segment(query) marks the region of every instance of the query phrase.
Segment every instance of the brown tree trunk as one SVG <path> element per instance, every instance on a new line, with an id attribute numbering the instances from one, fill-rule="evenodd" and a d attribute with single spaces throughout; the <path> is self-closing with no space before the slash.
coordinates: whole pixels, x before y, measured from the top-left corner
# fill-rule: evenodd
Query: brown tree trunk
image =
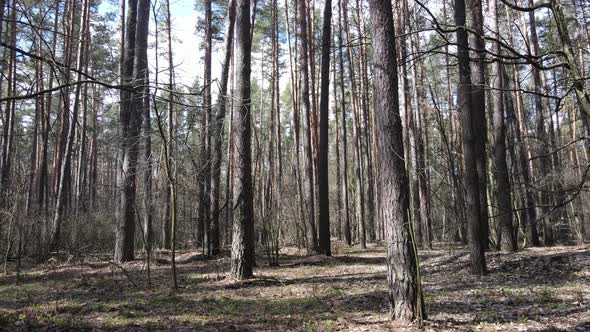
<path id="1" fill-rule="evenodd" d="M 312 114 L 313 110 L 310 104 L 310 100 L 308 50 L 308 39 L 307 8 L 305 0 L 299 0 L 299 26 L 301 37 L 301 70 L 302 74 L 301 81 L 301 94 L 303 109 L 303 130 L 304 136 L 303 140 L 304 154 L 304 174 L 303 178 L 304 194 L 307 205 L 307 232 L 306 236 L 307 240 L 307 249 L 309 253 L 318 251 L 318 244 L 315 217 L 315 198 L 314 178 L 312 148 Z"/>
<path id="2" fill-rule="evenodd" d="M 210 195 L 211 177 L 211 163 L 210 165 L 211 149 L 212 125 L 211 118 L 211 68 L 212 46 L 212 15 L 211 0 L 204 0 L 205 10 L 205 34 L 204 42 L 205 46 L 204 63 L 204 75 L 203 98 L 202 108 L 203 112 L 203 123 L 201 135 L 202 136 L 200 157 L 202 165 L 202 172 L 200 175 L 201 182 L 198 201 L 199 199 L 199 221 L 203 226 L 202 241 L 203 251 L 206 255 L 211 256 L 213 251 L 211 238 L 210 223 L 210 207 L 211 199 Z"/>
<path id="3" fill-rule="evenodd" d="M 387 249 L 387 275 L 389 288 L 390 312 L 390 319 L 409 322 L 422 319 L 424 314 L 416 252 L 408 216 L 409 207 L 408 180 L 403 159 L 404 151 L 402 133 L 402 126 L 399 109 L 395 30 L 393 22 L 391 1 L 370 0 L 374 56 L 374 83 L 376 123 L 380 139 L 378 144 L 380 151 L 380 177 L 382 189 L 381 204 L 386 231 Z"/>
<path id="4" fill-rule="evenodd" d="M 137 213 L 136 202 L 136 175 L 142 119 L 143 108 L 150 105 L 144 105 L 144 96 L 147 86 L 147 38 L 149 30 L 149 20 L 150 0 L 129 0 L 126 32 L 125 61 L 125 74 L 122 78 L 127 85 L 132 83 L 135 90 L 124 95 L 120 118 L 122 129 L 121 156 L 122 166 L 119 185 L 122 189 L 116 234 L 114 259 L 118 262 L 134 260 L 135 217 Z"/>
<path id="5" fill-rule="evenodd" d="M 232 55 L 235 14 L 235 0 L 230 0 L 228 7 L 228 15 L 226 25 L 225 55 L 222 69 L 220 89 L 215 116 L 213 123 L 213 129 L 211 141 L 212 147 L 212 160 L 211 201 L 211 236 L 212 246 L 211 254 L 215 255 L 219 254 L 220 246 L 220 223 L 221 177 L 221 166 L 223 149 L 222 146 L 226 108 L 228 80 Z"/>
<path id="6" fill-rule="evenodd" d="M 168 148 L 168 154 L 173 155 L 172 139 L 174 132 L 174 95 L 172 92 L 174 88 L 174 62 L 172 50 L 172 41 L 170 4 L 170 0 L 166 0 L 166 22 L 168 62 L 168 89 L 171 93 L 167 103 L 168 123 L 168 132 L 170 145 Z M 163 224 L 162 239 L 162 245 L 164 249 L 172 249 L 172 187 L 167 185 L 166 192 L 166 198 L 165 215 Z"/>
<path id="7" fill-rule="evenodd" d="M 506 149 L 506 132 L 503 91 L 502 69 L 502 65 L 499 61 L 495 61 L 492 65 L 492 72 L 489 79 L 493 80 L 492 85 L 493 89 L 492 93 L 494 146 L 495 175 L 496 185 L 496 196 L 498 200 L 498 223 L 500 226 L 501 239 L 500 244 L 501 250 L 507 252 L 514 252 L 517 248 L 513 228 L 512 208 L 510 178 L 507 162 Z M 492 18 L 490 26 L 493 33 L 499 34 L 497 11 L 497 0 L 491 0 L 489 3 L 489 13 Z M 501 49 L 500 44 L 496 42 L 492 47 L 492 52 L 501 56 Z"/>
<path id="8" fill-rule="evenodd" d="M 343 53 L 344 43 L 342 23 L 343 16 L 342 7 L 342 0 L 338 0 L 339 18 L 338 25 L 339 29 L 339 74 L 341 98 L 341 131 L 337 134 L 340 135 L 342 146 L 342 173 L 338 175 L 341 177 L 341 194 L 343 198 L 344 214 L 344 220 L 343 231 L 346 244 L 350 246 L 352 242 L 349 207 L 348 184 L 348 156 L 347 131 L 345 90 Z"/>
<path id="9" fill-rule="evenodd" d="M 319 199 L 319 246 L 320 252 L 331 257 L 330 238 L 330 224 L 329 201 L 329 172 L 328 168 L 329 160 L 328 142 L 329 126 L 329 90 L 330 68 L 331 25 L 332 10 L 331 5 L 331 0 L 325 0 L 323 19 L 322 42 L 321 76 L 320 99 L 320 135 L 319 140 L 318 163 Z"/>
<path id="10" fill-rule="evenodd" d="M 67 203 L 68 188 L 71 181 L 70 177 L 71 161 L 80 102 L 81 91 L 82 85 L 78 84 L 75 89 L 75 93 L 73 109 L 71 117 L 68 121 L 69 125 L 66 144 L 60 169 L 59 180 L 57 191 L 57 197 L 51 233 L 50 246 L 50 251 L 56 250 L 60 244 L 61 231 Z M 90 6 L 89 0 L 85 0 L 82 9 L 82 17 L 80 33 L 80 39 L 78 47 L 77 64 L 77 74 L 76 81 L 82 80 L 83 64 L 88 60 L 85 56 L 85 50 L 88 45 L 89 17 Z M 66 106 L 63 111 L 68 110 Z M 64 103 L 69 105 L 69 101 Z"/>
<path id="11" fill-rule="evenodd" d="M 357 85 L 353 51 L 350 45 L 352 41 L 348 19 L 348 8 L 347 6 L 348 0 L 344 0 L 343 9 L 344 28 L 346 33 L 346 37 L 348 54 L 350 79 L 353 109 L 353 133 L 355 157 L 355 162 L 356 194 L 356 210 L 358 230 L 358 238 L 362 248 L 366 249 L 366 231 L 365 208 L 364 186 L 363 177 L 363 162 L 362 146 L 360 128 L 360 103 L 356 85 Z"/>
<path id="12" fill-rule="evenodd" d="M 251 134 L 251 89 L 250 85 L 251 65 L 250 18 L 250 0 L 237 0 L 236 7 L 236 41 L 237 45 L 236 52 L 236 78 L 237 92 L 236 96 L 233 129 L 234 127 L 235 161 L 233 209 L 234 214 L 232 248 L 231 253 L 231 268 L 230 275 L 237 279 L 244 279 L 253 277 L 253 269 L 255 262 L 253 200 L 252 183 Z"/>
<path id="13" fill-rule="evenodd" d="M 551 169 L 550 160 L 547 156 L 549 152 L 549 148 L 547 144 L 548 138 L 545 126 L 544 112 L 549 110 L 544 110 L 543 100 L 541 96 L 543 92 L 542 87 L 540 70 L 536 66 L 531 66 L 533 81 L 533 87 L 536 94 L 534 98 L 535 102 L 536 124 L 536 133 L 540 146 L 539 153 L 541 156 L 539 159 L 539 177 L 546 177 Z M 544 178 L 541 183 L 541 191 L 539 195 L 540 211 L 540 216 L 543 220 L 542 223 L 544 239 L 544 245 L 549 246 L 553 244 L 553 234 L 552 227 L 549 216 L 550 208 L 550 198 L 547 192 L 548 187 Z M 530 12 L 529 17 L 531 52 L 532 56 L 540 54 L 539 46 L 536 28 L 536 22 L 534 12 Z M 532 5 L 532 1 L 529 1 L 529 5 Z"/>
<path id="14" fill-rule="evenodd" d="M 477 167 L 481 225 L 480 230 L 482 233 L 484 250 L 489 248 L 489 220 L 487 190 L 487 168 L 486 155 L 487 133 L 485 90 L 486 83 L 485 68 L 485 60 L 484 27 L 482 5 L 482 0 L 466 0 L 467 5 L 466 12 L 468 26 L 472 29 L 474 33 L 469 33 L 469 47 L 475 51 L 470 54 L 473 60 L 471 62 L 471 79 L 472 119 L 475 132 L 474 138 L 476 163 Z"/>
<path id="15" fill-rule="evenodd" d="M 459 75 L 458 96 L 459 109 L 462 114 L 463 138 L 463 155 L 465 167 L 464 186 L 466 197 L 466 220 L 468 228 L 468 237 L 470 256 L 470 269 L 473 274 L 481 275 L 485 273 L 486 269 L 483 234 L 482 229 L 483 225 L 481 213 L 481 205 L 478 174 L 477 151 L 480 147 L 476 141 L 476 136 L 480 134 L 477 122 L 473 120 L 478 116 L 473 106 L 472 97 L 471 69 L 469 63 L 469 46 L 467 32 L 465 28 L 465 0 L 455 0 L 455 23 L 457 27 L 457 39 Z"/>

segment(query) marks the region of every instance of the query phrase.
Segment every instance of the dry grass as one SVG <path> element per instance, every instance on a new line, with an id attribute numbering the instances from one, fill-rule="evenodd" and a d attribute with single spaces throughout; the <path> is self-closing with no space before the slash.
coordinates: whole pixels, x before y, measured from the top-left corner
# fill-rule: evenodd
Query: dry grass
<path id="1" fill-rule="evenodd" d="M 133 282 L 119 269 L 96 258 L 56 266 L 46 265 L 33 267 L 22 274 L 18 286 L 14 276 L 0 276 L 0 330 L 12 331 L 45 330 L 142 330 L 266 331 L 414 331 L 417 327 L 392 325 L 388 320 L 388 306 L 383 248 L 374 246 L 364 251 L 354 247 L 345 249 L 339 245 L 335 257 L 303 256 L 293 248 L 284 249 L 280 267 L 267 267 L 263 257 L 259 257 L 255 280 L 236 282 L 227 279 L 228 259 L 195 260 L 179 266 L 179 291 L 170 292 L 171 277 L 168 265 L 154 265 L 152 269 L 152 289 L 148 288 L 147 274 L 142 260 L 124 266 Z M 464 250 L 442 248 L 420 252 L 428 318 L 423 329 L 431 331 L 590 331 L 590 246 L 580 247 L 556 247 L 548 249 L 529 249 L 513 254 L 488 253 L 490 273 L 480 279 L 467 274 L 468 257 Z"/>

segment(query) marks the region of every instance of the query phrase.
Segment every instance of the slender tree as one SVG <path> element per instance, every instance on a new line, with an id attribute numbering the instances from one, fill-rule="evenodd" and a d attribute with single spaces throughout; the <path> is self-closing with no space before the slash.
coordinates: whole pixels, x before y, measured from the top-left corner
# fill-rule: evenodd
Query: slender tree
<path id="1" fill-rule="evenodd" d="M 228 97 L 227 96 L 229 72 L 232 56 L 234 26 L 235 20 L 235 0 L 230 0 L 228 6 L 228 15 L 226 25 L 225 53 L 221 76 L 220 92 L 219 93 L 215 116 L 213 123 L 212 148 L 212 157 L 211 204 L 211 225 L 212 255 L 218 255 L 220 247 L 220 223 L 221 177 L 221 165 L 223 149 L 222 147 L 223 135 L 223 125 L 225 118 Z"/>
<path id="2" fill-rule="evenodd" d="M 304 194 L 307 207 L 307 213 L 306 217 L 307 223 L 306 228 L 307 250 L 310 252 L 318 252 L 318 247 L 317 230 L 316 226 L 314 177 L 312 149 L 312 114 L 313 110 L 310 104 L 310 92 L 309 83 L 310 81 L 309 68 L 308 38 L 307 7 L 305 0 L 299 0 L 299 26 L 301 37 L 301 60 L 300 69 L 302 74 L 301 79 L 301 94 L 303 110 L 303 130 L 304 136 L 303 140 L 304 152 L 304 169 L 303 174 Z"/>
<path id="3" fill-rule="evenodd" d="M 498 201 L 498 224 L 500 225 L 501 245 L 502 251 L 511 252 L 516 250 L 515 234 L 513 230 L 510 176 L 508 169 L 506 151 L 506 132 L 503 89 L 502 69 L 502 65 L 498 60 L 492 64 L 492 71 L 490 76 L 493 88 L 492 94 L 494 149 L 496 196 Z M 489 3 L 489 13 L 492 18 L 490 27 L 493 32 L 499 35 L 497 8 L 497 0 L 491 0 Z M 495 42 L 492 47 L 493 52 L 498 55 L 501 55 L 501 48 L 499 43 Z"/>
<path id="4" fill-rule="evenodd" d="M 464 185 L 466 205 L 466 220 L 468 228 L 468 237 L 470 256 L 470 269 L 472 273 L 480 275 L 485 273 L 486 269 L 485 257 L 482 228 L 481 204 L 477 166 L 477 155 L 476 151 L 478 148 L 475 137 L 478 135 L 476 124 L 474 120 L 472 96 L 471 70 L 469 66 L 469 45 L 466 27 L 465 0 L 455 0 L 455 18 L 457 41 L 459 73 L 458 98 L 458 103 L 459 109 L 462 115 L 463 137 L 463 154 L 465 173 Z"/>
<path id="5" fill-rule="evenodd" d="M 348 156 L 347 133 L 346 108 L 344 74 L 344 58 L 343 54 L 344 44 L 344 40 L 342 30 L 342 0 L 338 0 L 339 18 L 338 24 L 339 38 L 339 71 L 338 69 L 339 75 L 341 98 L 340 102 L 341 106 L 341 131 L 337 134 L 341 136 L 342 148 L 342 173 L 338 175 L 341 177 L 341 194 L 343 198 L 344 216 L 344 220 L 343 231 L 346 244 L 350 246 L 352 242 L 349 207 L 348 184 Z"/>
<path id="6" fill-rule="evenodd" d="M 81 89 L 82 85 L 77 84 L 75 91 L 74 103 L 70 121 L 68 121 L 69 125 L 68 134 L 61 166 L 59 180 L 57 190 L 57 194 L 56 205 L 53 220 L 50 243 L 50 251 L 56 250 L 60 244 L 61 229 L 63 225 L 63 221 L 67 202 L 68 184 L 71 182 L 69 169 L 71 169 L 73 145 L 76 131 L 78 114 L 80 106 Z M 83 65 L 86 60 L 85 55 L 85 49 L 87 46 L 87 36 L 86 32 L 89 27 L 89 0 L 85 0 L 83 6 L 82 25 L 80 31 L 80 38 L 78 47 L 77 64 L 77 81 L 82 80 Z"/>
<path id="7" fill-rule="evenodd" d="M 328 150 L 329 130 L 328 126 L 329 118 L 329 97 L 330 63 L 331 27 L 331 19 L 332 15 L 331 0 L 326 0 L 324 6 L 322 41 L 321 85 L 320 102 L 320 132 L 319 143 L 318 166 L 319 196 L 319 243 L 320 251 L 327 256 L 331 256 L 330 239 L 330 224 L 329 201 L 329 184 L 328 161 L 329 155 Z"/>

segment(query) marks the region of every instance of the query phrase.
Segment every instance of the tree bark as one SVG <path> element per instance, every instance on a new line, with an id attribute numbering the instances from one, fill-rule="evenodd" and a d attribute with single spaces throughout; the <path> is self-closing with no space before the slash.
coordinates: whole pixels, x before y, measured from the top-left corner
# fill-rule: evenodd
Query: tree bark
<path id="1" fill-rule="evenodd" d="M 74 103 L 71 118 L 68 122 L 69 126 L 67 133 L 67 138 L 62 161 L 60 168 L 59 182 L 58 183 L 56 205 L 53 219 L 52 230 L 50 241 L 50 251 L 54 251 L 58 249 L 60 242 L 61 231 L 67 203 L 67 196 L 69 191 L 71 163 L 72 154 L 77 123 L 78 112 L 80 105 L 80 98 L 82 85 L 78 84 L 75 90 Z M 76 81 L 82 80 L 83 63 L 89 60 L 85 58 L 85 49 L 88 45 L 87 34 L 89 27 L 89 15 L 90 7 L 89 0 L 84 0 L 82 11 L 82 17 L 77 59 L 77 74 Z M 64 111 L 69 109 L 65 106 Z"/>
<path id="2" fill-rule="evenodd" d="M 338 26 L 339 34 L 339 74 L 341 98 L 341 131 L 337 134 L 341 136 L 342 148 L 342 173 L 338 175 L 341 177 L 341 194 L 343 198 L 344 214 L 344 227 L 343 231 L 346 244 L 350 246 L 352 242 L 349 207 L 348 184 L 348 156 L 347 131 L 345 90 L 344 73 L 344 65 L 343 56 L 344 40 L 342 32 L 342 0 L 338 0 L 339 16 Z"/>
<path id="3" fill-rule="evenodd" d="M 312 121 L 311 117 L 313 111 L 310 104 L 310 100 L 308 52 L 308 39 L 307 8 L 305 0 L 299 0 L 299 25 L 301 37 L 301 71 L 302 75 L 301 80 L 301 94 L 303 110 L 304 114 L 303 125 L 304 140 L 303 144 L 304 148 L 304 173 L 303 180 L 305 201 L 307 202 L 307 225 L 306 230 L 307 248 L 308 252 L 313 253 L 318 251 L 318 245 L 317 232 L 315 219 L 315 197 L 314 178 L 312 148 Z"/>
<path id="4" fill-rule="evenodd" d="M 424 308 L 420 288 L 420 282 L 415 248 L 408 216 L 409 207 L 408 180 L 403 159 L 404 151 L 402 133 L 402 126 L 399 109 L 395 30 L 393 22 L 391 2 L 382 0 L 369 0 L 371 17 L 374 55 L 374 83 L 376 123 L 379 134 L 380 165 L 380 177 L 382 189 L 381 204 L 386 231 L 387 247 L 387 275 L 389 288 L 390 314 L 391 319 L 409 322 L 423 319 Z"/>
<path id="5" fill-rule="evenodd" d="M 362 249 L 366 249 L 366 230 L 364 190 L 363 173 L 363 161 L 362 146 L 360 128 L 360 102 L 356 86 L 356 75 L 353 51 L 350 45 L 352 41 L 348 19 L 348 0 L 344 0 L 343 9 L 344 28 L 346 35 L 348 54 L 352 104 L 353 114 L 353 133 L 355 157 L 354 172 L 356 180 L 356 200 L 355 204 L 358 228 L 358 238 Z"/>
<path id="6" fill-rule="evenodd" d="M 536 123 L 536 134 L 539 141 L 539 153 L 541 156 L 539 159 L 539 177 L 546 177 L 549 173 L 551 169 L 550 161 L 549 157 L 545 157 L 549 154 L 549 148 L 546 142 L 548 142 L 548 136 L 545 127 L 545 123 L 544 112 L 550 110 L 544 110 L 543 100 L 541 95 L 543 92 L 542 87 L 540 70 L 536 66 L 531 66 L 533 81 L 533 88 L 536 94 L 534 98 L 535 103 Z M 541 187 L 542 191 L 539 195 L 540 211 L 540 217 L 543 219 L 542 224 L 544 239 L 544 245 L 549 246 L 553 244 L 553 236 L 552 227 L 549 216 L 550 208 L 550 199 L 546 191 L 549 187 L 546 183 L 546 178 L 541 181 Z M 531 54 L 534 56 L 540 54 L 539 46 L 536 28 L 536 22 L 534 12 L 529 12 L 530 39 L 531 49 Z M 529 0 L 529 6 L 533 2 Z"/>
<path id="7" fill-rule="evenodd" d="M 225 55 L 222 69 L 220 89 L 215 116 L 213 123 L 213 131 L 211 140 L 212 150 L 212 160 L 211 203 L 211 231 L 212 249 L 211 254 L 215 255 L 219 254 L 220 246 L 220 222 L 221 178 L 222 147 L 223 135 L 223 125 L 225 120 L 228 80 L 232 54 L 234 26 L 235 20 L 235 0 L 230 0 L 228 7 L 228 15 L 226 25 Z"/>
<path id="8" fill-rule="evenodd" d="M 492 72 L 490 76 L 493 88 L 492 95 L 494 142 L 494 154 L 496 186 L 496 194 L 498 202 L 498 223 L 500 227 L 501 240 L 500 245 L 502 251 L 509 252 L 515 251 L 517 247 L 514 235 L 513 226 L 510 176 L 507 163 L 506 148 L 506 132 L 503 92 L 502 65 L 499 61 L 495 61 L 492 65 Z M 491 20 L 490 29 L 497 35 L 499 35 L 497 8 L 497 0 L 489 0 L 489 9 Z M 499 55 L 501 54 L 501 49 L 500 44 L 496 42 L 492 46 L 492 52 Z"/>
<path id="9" fill-rule="evenodd" d="M 331 22 L 332 13 L 331 0 L 325 0 L 323 20 L 322 43 L 321 75 L 320 98 L 320 127 L 318 159 L 319 202 L 319 251 L 327 256 L 331 256 L 330 239 L 330 224 L 329 201 L 329 177 L 328 164 L 329 152 L 328 148 L 329 120 L 329 91 L 330 69 Z"/>
<path id="10" fill-rule="evenodd" d="M 114 260 L 118 262 L 123 262 L 133 260 L 134 256 L 135 217 L 137 213 L 136 200 L 136 175 L 142 119 L 143 107 L 150 107 L 144 104 L 144 96 L 147 86 L 147 41 L 149 30 L 150 0 L 129 0 L 126 32 L 125 67 L 125 75 L 122 79 L 129 83 L 133 83 L 134 91 L 126 94 L 121 110 L 122 141 L 121 145 L 122 167 L 119 186 L 122 188 L 121 199 L 116 236 Z"/>
<path id="11" fill-rule="evenodd" d="M 210 204 L 212 200 L 210 195 L 211 193 L 211 165 L 210 161 L 211 157 L 211 140 L 213 133 L 212 129 L 211 104 L 211 70 L 212 48 L 212 15 L 211 0 L 204 0 L 205 10 L 205 34 L 204 42 L 205 46 L 204 65 L 203 104 L 202 102 L 203 118 L 201 148 L 201 154 L 202 172 L 200 176 L 201 182 L 199 197 L 199 221 L 203 226 L 202 240 L 203 242 L 203 251 L 206 255 L 211 256 L 213 251 L 211 235 Z"/>
<path id="12" fill-rule="evenodd" d="M 469 34 L 469 47 L 475 51 L 471 53 L 471 57 L 475 59 L 470 61 L 471 67 L 471 81 L 472 119 L 475 132 L 474 138 L 476 163 L 477 167 L 480 208 L 481 228 L 483 245 L 485 250 L 489 248 L 489 220 L 487 190 L 487 165 L 486 158 L 487 132 L 485 90 L 486 85 L 485 66 L 484 24 L 483 20 L 482 0 L 467 0 L 467 9 L 466 13 L 468 26 L 474 31 Z"/>
<path id="13" fill-rule="evenodd" d="M 483 241 L 481 206 L 477 158 L 479 146 L 476 141 L 476 137 L 479 133 L 477 123 L 473 120 L 477 115 L 472 102 L 472 94 L 471 71 L 469 63 L 469 46 L 467 32 L 465 28 L 465 0 L 455 0 L 455 23 L 457 27 L 457 41 L 459 74 L 458 97 L 459 110 L 462 114 L 463 138 L 463 154 L 465 169 L 464 187 L 466 199 L 466 220 L 468 228 L 468 237 L 470 257 L 470 270 L 472 274 L 483 275 L 486 271 L 485 254 Z"/>
<path id="14" fill-rule="evenodd" d="M 251 88 L 250 84 L 251 66 L 250 17 L 250 0 L 236 0 L 236 41 L 237 45 L 236 52 L 236 78 L 237 92 L 236 96 L 233 129 L 234 127 L 235 161 L 233 208 L 234 214 L 232 247 L 231 254 L 231 277 L 238 279 L 244 279 L 253 277 L 253 268 L 255 264 L 253 200 L 252 182 L 251 135 Z"/>

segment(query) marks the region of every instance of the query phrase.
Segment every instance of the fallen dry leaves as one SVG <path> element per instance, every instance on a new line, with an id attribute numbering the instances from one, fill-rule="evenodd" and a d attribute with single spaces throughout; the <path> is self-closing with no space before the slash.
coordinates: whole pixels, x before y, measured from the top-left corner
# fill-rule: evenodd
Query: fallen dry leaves
<path id="1" fill-rule="evenodd" d="M 44 330 L 56 331 L 93 329 L 120 331 L 167 330 L 186 331 L 518 331 L 590 331 L 590 246 L 539 248 L 531 248 L 513 254 L 487 253 L 489 273 L 479 278 L 467 273 L 468 256 L 466 250 L 447 245 L 420 252 L 425 300 L 428 316 L 422 328 L 412 325 L 394 324 L 388 320 L 388 306 L 383 247 L 373 246 L 366 250 L 340 245 L 334 257 L 304 256 L 294 248 L 283 249 L 280 267 L 267 267 L 264 257 L 259 256 L 255 279 L 237 282 L 226 277 L 229 261 L 227 257 L 206 260 L 192 252 L 184 252 L 180 257 L 187 258 L 185 264 L 179 264 L 180 290 L 170 292 L 170 274 L 168 264 L 152 264 L 152 288 L 148 288 L 145 262 L 138 261 L 125 265 L 127 275 L 97 258 L 55 266 L 34 266 L 22 274 L 19 284 L 15 285 L 15 276 L 0 276 L 0 330 L 13 331 Z M 159 261 L 167 262 L 163 254 Z"/>

